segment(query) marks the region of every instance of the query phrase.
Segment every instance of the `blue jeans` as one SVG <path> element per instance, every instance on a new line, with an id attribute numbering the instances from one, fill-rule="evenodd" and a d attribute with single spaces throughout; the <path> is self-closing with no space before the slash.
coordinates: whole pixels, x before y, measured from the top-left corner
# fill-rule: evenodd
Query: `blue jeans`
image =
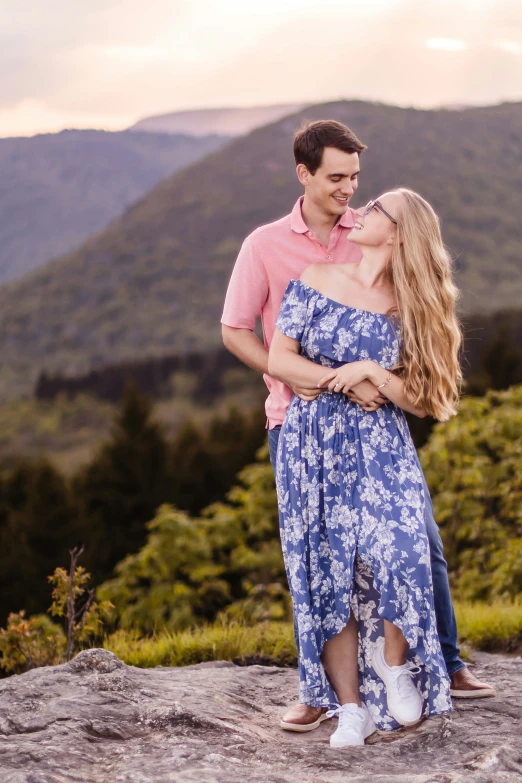
<path id="1" fill-rule="evenodd" d="M 457 640 L 457 626 L 449 586 L 447 566 L 443 553 L 443 546 L 438 527 L 435 521 L 432 504 L 427 487 L 426 488 L 426 505 L 425 512 L 426 530 L 430 546 L 430 555 L 433 585 L 435 610 L 439 639 L 449 677 L 466 666 L 460 658 L 460 651 Z M 271 464 L 275 472 L 277 450 L 281 425 L 267 431 Z"/>

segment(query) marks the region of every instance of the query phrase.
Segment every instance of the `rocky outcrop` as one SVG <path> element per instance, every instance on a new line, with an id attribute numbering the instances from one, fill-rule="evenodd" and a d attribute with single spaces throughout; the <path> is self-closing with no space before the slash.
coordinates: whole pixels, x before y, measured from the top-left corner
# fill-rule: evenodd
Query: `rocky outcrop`
<path id="1" fill-rule="evenodd" d="M 0 681 L 0 783 L 250 783 L 450 783 L 509 783 L 522 780 L 522 743 L 519 739 L 522 713 L 522 658 L 477 654 L 479 672 L 498 686 L 497 698 L 456 702 L 454 713 L 432 719 L 413 729 L 373 736 L 365 747 L 333 751 L 327 742 L 334 725 L 327 720 L 313 733 L 302 735 L 282 732 L 277 722 L 284 707 L 295 700 L 297 678 L 295 670 L 258 666 L 240 667 L 223 662 L 180 668 L 141 669 L 126 665 L 108 651 L 98 649 L 82 652 L 68 664 L 38 669 Z"/>

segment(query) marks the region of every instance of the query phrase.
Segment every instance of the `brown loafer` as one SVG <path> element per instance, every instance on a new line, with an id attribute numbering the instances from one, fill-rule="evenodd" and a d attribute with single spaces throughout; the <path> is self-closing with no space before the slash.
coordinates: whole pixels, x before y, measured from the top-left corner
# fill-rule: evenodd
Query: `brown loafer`
<path id="1" fill-rule="evenodd" d="M 481 698 L 495 696 L 495 691 L 493 686 L 487 683 L 479 681 L 470 671 L 467 667 L 456 672 L 450 679 L 450 693 L 453 698 Z"/>
<path id="2" fill-rule="evenodd" d="M 285 730 L 300 732 L 305 732 L 314 730 L 327 718 L 326 714 L 329 708 L 325 707 L 314 707 L 304 704 L 296 704 L 289 709 L 283 716 L 280 723 L 281 728 Z"/>

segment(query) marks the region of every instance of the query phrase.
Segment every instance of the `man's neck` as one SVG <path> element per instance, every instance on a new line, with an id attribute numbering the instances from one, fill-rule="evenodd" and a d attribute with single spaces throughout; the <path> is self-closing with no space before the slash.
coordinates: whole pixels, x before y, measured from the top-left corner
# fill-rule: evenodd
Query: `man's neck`
<path id="1" fill-rule="evenodd" d="M 305 194 L 301 207 L 303 220 L 309 229 L 314 232 L 321 242 L 328 247 L 328 240 L 331 231 L 339 220 L 340 216 L 326 213 L 311 202 Z"/>

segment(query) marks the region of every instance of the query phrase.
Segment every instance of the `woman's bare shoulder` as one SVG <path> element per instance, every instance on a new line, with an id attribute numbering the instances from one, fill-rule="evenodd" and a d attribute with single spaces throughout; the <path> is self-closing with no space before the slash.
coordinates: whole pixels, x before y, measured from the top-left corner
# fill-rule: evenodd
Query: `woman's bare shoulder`
<path id="1" fill-rule="evenodd" d="M 321 289 L 321 286 L 325 284 L 328 280 L 332 271 L 331 267 L 335 267 L 335 264 L 314 263 L 307 266 L 301 275 L 300 280 L 307 285 L 312 287 Z"/>

